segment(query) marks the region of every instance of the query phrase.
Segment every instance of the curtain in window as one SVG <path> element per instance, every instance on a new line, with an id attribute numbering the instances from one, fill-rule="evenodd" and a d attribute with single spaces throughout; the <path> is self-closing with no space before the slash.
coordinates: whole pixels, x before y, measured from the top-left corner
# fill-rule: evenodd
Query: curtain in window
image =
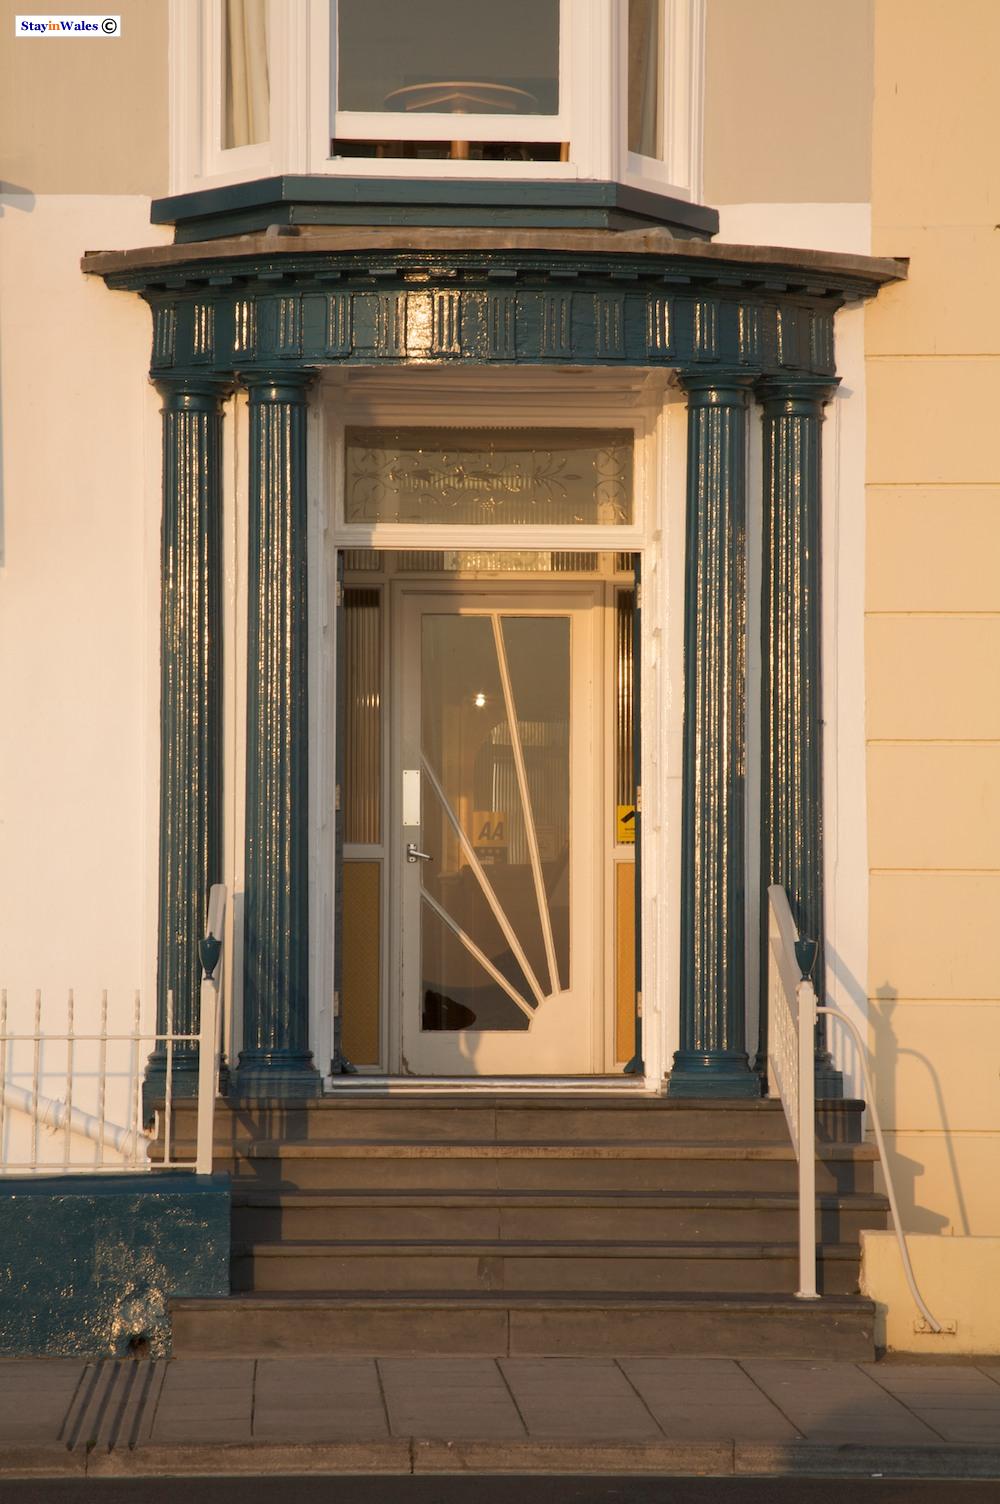
<path id="1" fill-rule="evenodd" d="M 628 25 L 628 150 L 657 159 L 661 155 L 659 114 L 660 110 L 659 86 L 660 64 L 660 22 L 661 0 L 629 0 Z"/>
<path id="2" fill-rule="evenodd" d="M 267 26 L 267 0 L 223 0 L 224 39 L 225 105 L 223 128 L 223 148 L 228 149 L 267 141 L 269 137 L 269 80 Z"/>

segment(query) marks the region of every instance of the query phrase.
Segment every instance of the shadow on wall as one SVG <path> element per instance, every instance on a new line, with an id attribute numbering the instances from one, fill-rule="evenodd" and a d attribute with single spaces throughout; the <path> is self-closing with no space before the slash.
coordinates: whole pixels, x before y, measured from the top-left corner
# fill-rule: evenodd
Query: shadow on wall
<path id="1" fill-rule="evenodd" d="M 15 184 L 0 180 L 0 218 L 4 217 L 10 209 L 23 213 L 30 213 L 34 210 L 36 201 L 35 196 L 30 190 Z M 5 489 L 4 485 L 3 396 L 2 326 L 0 326 L 0 570 L 6 564 L 5 538 Z"/>
<path id="2" fill-rule="evenodd" d="M 925 1096 L 928 1106 L 927 1118 L 919 1127 L 925 1131 L 940 1131 L 944 1137 L 957 1210 L 957 1232 L 966 1236 L 971 1232 L 951 1130 L 939 1078 L 933 1062 L 917 1050 L 899 1047 L 891 1020 L 898 1007 L 898 992 L 885 982 L 875 990 L 876 1007 L 870 1010 L 870 1022 L 874 1037 L 875 1068 L 889 1089 L 883 1093 L 884 1113 L 894 1130 L 896 1126 L 896 1086 L 901 1058 L 905 1056 L 917 1061 L 926 1073 L 928 1090 Z M 924 1233 L 938 1232 L 951 1224 L 948 1217 L 917 1205 L 917 1183 L 925 1168 L 922 1163 L 894 1152 L 891 1134 L 888 1147 L 905 1230 Z M 930 1102 L 936 1103 L 936 1121 L 931 1121 Z"/>
<path id="3" fill-rule="evenodd" d="M 970 1231 L 967 1208 L 940 1081 L 933 1062 L 920 1052 L 899 1046 L 892 1021 L 898 1002 L 898 991 L 887 982 L 876 989 L 871 1007 L 865 987 L 831 946 L 827 946 L 827 965 L 842 989 L 863 1015 L 867 1014 L 873 1037 L 869 1068 L 879 1101 L 883 1130 L 887 1135 L 887 1149 L 904 1232 L 935 1233 L 951 1225 L 948 1217 L 918 1204 L 920 1182 L 926 1167 L 920 1160 L 900 1154 L 895 1146 L 896 1130 L 897 1077 L 901 1059 L 906 1055 L 918 1061 L 927 1074 L 928 1117 L 919 1127 L 944 1135 L 957 1212 L 955 1232 L 967 1235 Z M 828 1042 L 840 1067 L 861 1092 L 863 1079 L 854 1043 L 845 1030 L 839 1028 L 835 1018 L 827 1016 Z M 930 1102 L 936 1103 L 936 1121 L 931 1121 Z"/>

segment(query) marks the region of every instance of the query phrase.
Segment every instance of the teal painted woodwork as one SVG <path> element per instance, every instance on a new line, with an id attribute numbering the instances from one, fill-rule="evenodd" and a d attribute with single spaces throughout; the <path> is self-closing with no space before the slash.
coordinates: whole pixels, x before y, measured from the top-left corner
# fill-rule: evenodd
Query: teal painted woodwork
<path id="1" fill-rule="evenodd" d="M 610 229 L 667 228 L 674 236 L 708 238 L 718 232 L 719 218 L 715 210 L 662 194 L 636 189 L 614 182 L 591 181 L 374 179 L 323 175 L 285 175 L 153 200 L 151 222 L 175 226 L 175 243 L 194 243 L 222 236 L 263 231 L 272 226 L 323 225 L 385 225 L 470 227 L 479 226 L 589 227 Z"/>
<path id="2" fill-rule="evenodd" d="M 228 1175 L 197 1176 L 180 1170 L 136 1174 L 0 1177 L 0 1356 L 107 1358 L 145 1352 L 152 1357 L 169 1357 L 171 1341 L 168 1301 L 175 1296 L 228 1296 L 230 1252 L 230 1185 Z"/>
<path id="3" fill-rule="evenodd" d="M 824 406 L 835 390 L 836 382 L 796 377 L 771 379 L 762 384 L 763 446 L 761 893 L 774 883 L 785 888 L 799 934 L 817 944 L 812 976 L 821 1004 L 825 996 L 823 849 L 821 536 L 821 430 Z M 843 1081 L 826 1050 L 824 1017 L 817 1022 L 816 1089 L 818 1096 L 843 1097 Z M 766 1029 L 767 905 L 761 902 L 761 1039 L 757 1065 L 766 1071 Z"/>
<path id="4" fill-rule="evenodd" d="M 320 1094 L 321 1082 L 309 1047 L 308 784 L 306 444 L 306 394 L 310 373 L 293 370 L 247 375 L 250 399 L 247 735 L 244 907 L 243 1045 L 233 1089 L 241 1097 L 306 1097 Z"/>
<path id="5" fill-rule="evenodd" d="M 688 459 L 684 662 L 685 678 L 682 845 L 680 1047 L 676 1054 L 667 1092 L 674 1097 L 753 1097 L 760 1093 L 760 1078 L 750 1070 L 745 1045 L 745 798 L 746 752 L 745 702 L 746 628 L 746 417 L 752 379 L 740 373 L 716 374 L 687 370 L 680 375 L 688 400 Z"/>
<path id="6" fill-rule="evenodd" d="M 173 994 L 173 1031 L 194 1034 L 199 1026 L 200 940 L 203 934 L 210 886 L 222 880 L 222 467 L 221 458 L 222 402 L 229 383 L 210 376 L 157 380 L 163 400 L 163 500 L 161 530 L 160 767 L 160 849 L 158 915 L 157 1030 L 166 1030 L 168 992 Z M 174 1047 L 174 1093 L 184 1096 L 197 1094 L 198 1046 L 180 1043 Z M 166 1052 L 162 1044 L 150 1056 L 143 1092 L 146 1105 L 165 1095 Z"/>
<path id="7" fill-rule="evenodd" d="M 755 376 L 798 373 L 833 376 L 832 316 L 845 299 L 871 295 L 880 283 L 874 273 L 744 262 L 660 253 L 483 250 L 307 252 L 290 239 L 276 239 L 273 253 L 262 255 L 258 236 L 254 254 L 213 254 L 199 246 L 196 260 L 103 273 L 111 286 L 142 292 L 154 311 L 152 374 L 240 373 L 341 364 L 388 365 L 419 363 L 628 365 L 744 371 Z"/>

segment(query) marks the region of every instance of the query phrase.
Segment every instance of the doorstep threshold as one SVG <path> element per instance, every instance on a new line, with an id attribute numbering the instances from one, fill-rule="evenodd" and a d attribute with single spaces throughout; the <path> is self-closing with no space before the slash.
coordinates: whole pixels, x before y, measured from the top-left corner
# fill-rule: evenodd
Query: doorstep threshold
<path id="1" fill-rule="evenodd" d="M 324 1080 L 324 1097 L 359 1097 L 465 1095 L 565 1095 L 650 1096 L 659 1094 L 659 1087 L 648 1084 L 643 1076 L 608 1075 L 575 1077 L 557 1076 L 512 1077 L 508 1076 L 419 1077 L 360 1074 L 338 1076 Z"/>

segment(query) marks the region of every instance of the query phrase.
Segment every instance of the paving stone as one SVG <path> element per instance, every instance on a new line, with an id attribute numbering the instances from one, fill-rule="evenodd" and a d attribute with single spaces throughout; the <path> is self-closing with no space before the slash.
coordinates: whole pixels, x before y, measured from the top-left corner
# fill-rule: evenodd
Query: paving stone
<path id="1" fill-rule="evenodd" d="M 389 1429 L 375 1359 L 331 1357 L 305 1360 L 274 1358 L 258 1360 L 255 1380 L 253 1428 L 254 1441 L 315 1441 L 370 1440 L 388 1437 Z"/>
<path id="2" fill-rule="evenodd" d="M 746 1359 L 740 1365 L 808 1440 L 841 1440 L 901 1444 L 934 1441 L 935 1433 L 855 1364 L 808 1360 Z"/>
<path id="3" fill-rule="evenodd" d="M 381 1358 L 378 1362 L 392 1433 L 398 1436 L 489 1441 L 524 1438 L 525 1429 L 506 1383 L 493 1358 Z"/>
<path id="4" fill-rule="evenodd" d="M 672 1439 L 774 1441 L 798 1438 L 799 1433 L 734 1360 L 675 1357 L 654 1358 L 631 1357 L 618 1359 L 618 1365 L 632 1383 L 667 1437 Z"/>
<path id="5" fill-rule="evenodd" d="M 168 1365 L 165 1383 L 165 1393 L 173 1393 L 188 1390 L 213 1392 L 223 1389 L 241 1389 L 252 1385 L 255 1359 L 250 1357 L 189 1359 L 172 1360 Z"/>
<path id="6" fill-rule="evenodd" d="M 505 1358 L 499 1361 L 530 1436 L 538 1439 L 574 1436 L 589 1442 L 637 1439 L 662 1439 L 662 1431 L 614 1359 L 524 1358 Z"/>

